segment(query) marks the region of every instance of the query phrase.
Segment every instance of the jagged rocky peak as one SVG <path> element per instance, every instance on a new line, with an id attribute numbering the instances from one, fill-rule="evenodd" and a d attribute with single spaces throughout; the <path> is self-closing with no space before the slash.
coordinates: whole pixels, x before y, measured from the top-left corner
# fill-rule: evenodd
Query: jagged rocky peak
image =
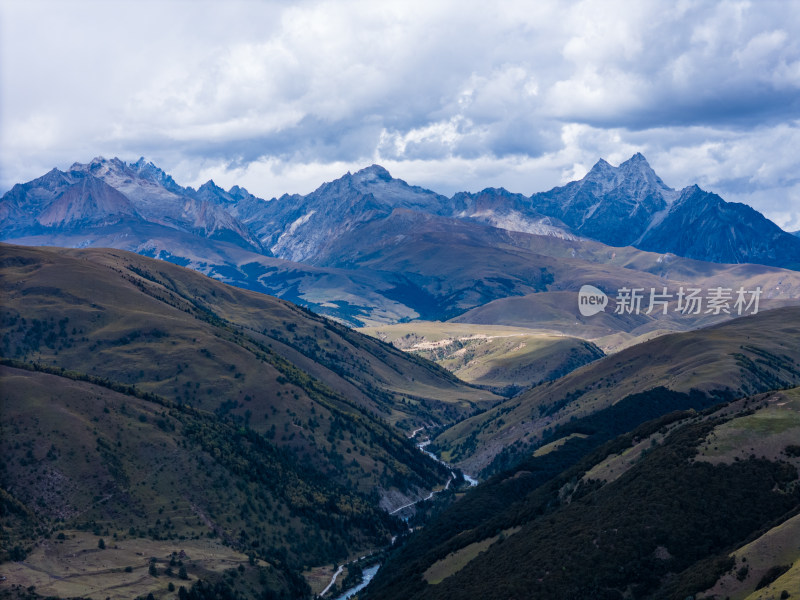
<path id="1" fill-rule="evenodd" d="M 160 187 L 172 193 L 181 195 L 190 189 L 183 188 L 175 182 L 172 177 L 152 162 L 140 157 L 137 161 L 128 163 L 116 157 L 108 161 L 100 157 L 102 168 L 90 171 L 95 175 L 103 178 L 110 184 L 114 186 L 121 186 L 125 193 L 140 196 L 133 188 L 142 185 L 152 192 L 156 188 Z M 99 159 L 95 159 L 91 164 Z"/>
<path id="2" fill-rule="evenodd" d="M 459 192 L 453 195 L 450 201 L 454 212 L 458 216 L 472 216 L 475 210 L 489 209 L 498 210 L 512 209 L 522 201 L 527 205 L 527 198 L 520 194 L 513 193 L 502 187 L 488 187 L 476 193 L 466 192 Z"/>
<path id="3" fill-rule="evenodd" d="M 620 165 L 621 168 L 624 165 L 639 165 L 644 168 L 651 169 L 650 165 L 644 155 L 640 152 L 636 152 L 632 157 Z"/>
<path id="4" fill-rule="evenodd" d="M 88 163 L 81 163 L 77 161 L 70 166 L 68 170 L 71 172 L 88 172 L 92 166 L 96 167 L 100 165 L 107 160 L 101 156 L 97 156 Z"/>
<path id="5" fill-rule="evenodd" d="M 335 197 L 340 199 L 346 196 L 352 200 L 369 197 L 368 203 L 373 209 L 377 204 L 387 208 L 401 207 L 428 210 L 437 214 L 444 210 L 448 202 L 447 198 L 425 188 L 410 185 L 401 179 L 393 178 L 387 169 L 379 165 L 374 164 L 353 173 L 348 173 L 336 180 L 323 184 L 316 190 L 306 197 L 304 201 L 313 203 L 324 198 L 326 202 Z"/>
<path id="6" fill-rule="evenodd" d="M 225 191 L 221 187 L 217 186 L 213 180 L 214 179 L 209 179 L 206 183 L 202 184 L 198 189 L 198 193 L 204 190 L 213 191 Z"/>
<path id="7" fill-rule="evenodd" d="M 614 167 L 601 157 L 581 182 L 586 183 L 593 183 L 599 185 L 603 194 L 615 189 L 623 189 L 633 198 L 638 200 L 651 193 L 656 192 L 669 204 L 677 198 L 679 193 L 665 184 L 652 168 L 643 154 L 637 152 L 629 159 L 621 163 L 618 167 Z"/>
<path id="8" fill-rule="evenodd" d="M 379 165 L 374 164 L 352 173 L 348 172 L 340 178 L 326 184 L 323 184 L 320 189 L 330 186 L 334 189 L 348 188 L 357 190 L 361 192 L 378 188 L 384 189 L 388 186 L 407 185 L 401 180 L 393 178 L 387 169 Z"/>
<path id="9" fill-rule="evenodd" d="M 152 179 L 160 179 L 167 175 L 163 170 L 158 167 L 151 161 L 147 161 L 144 157 L 141 157 L 137 160 L 129 165 L 131 169 L 140 176 Z"/>
<path id="10" fill-rule="evenodd" d="M 66 173 L 55 167 L 41 177 L 25 184 L 16 184 L 13 188 L 32 187 L 41 186 L 50 189 L 61 184 L 73 181 L 68 172 Z"/>
<path id="11" fill-rule="evenodd" d="M 356 172 L 352 177 L 357 179 L 364 183 L 377 180 L 388 181 L 392 180 L 392 177 L 388 170 L 381 166 L 376 164 L 370 166 Z"/>
<path id="12" fill-rule="evenodd" d="M 140 156 L 138 160 L 130 164 L 131 168 L 138 170 L 148 166 L 151 167 L 156 167 L 151 161 L 147 161 L 144 156 Z"/>
<path id="13" fill-rule="evenodd" d="M 606 179 L 613 175 L 615 168 L 604 159 L 600 158 L 591 169 L 584 178 L 584 180 L 594 181 L 597 180 Z"/>
<path id="14" fill-rule="evenodd" d="M 693 184 L 684 188 L 678 192 L 678 198 L 681 203 L 695 201 L 699 199 L 704 202 L 709 194 L 703 190 L 696 184 Z"/>
<path id="15" fill-rule="evenodd" d="M 650 183 L 659 187 L 670 189 L 654 171 L 642 153 L 637 152 L 629 159 L 621 164 L 618 168 L 619 172 L 626 178 L 637 178 L 646 180 Z"/>
<path id="16" fill-rule="evenodd" d="M 93 158 L 88 165 L 91 169 L 93 167 L 96 168 L 102 166 L 109 162 L 105 157 L 99 155 Z M 116 162 L 121 162 L 118 158 Z"/>
<path id="17" fill-rule="evenodd" d="M 492 195 L 502 197 L 520 196 L 521 195 L 510 191 L 503 187 L 487 187 L 480 191 L 478 195 Z"/>
<path id="18" fill-rule="evenodd" d="M 82 163 L 76 162 L 70 167 L 69 171 L 87 173 L 97 177 L 102 177 L 107 174 L 122 175 L 130 175 L 129 165 L 117 157 L 111 159 L 107 159 L 102 156 L 96 156 L 88 163 Z"/>
<path id="19" fill-rule="evenodd" d="M 227 192 L 232 199 L 238 203 L 253 203 L 260 204 L 266 201 L 265 199 L 261 199 L 250 192 L 245 188 L 238 185 L 233 185 Z"/>
<path id="20" fill-rule="evenodd" d="M 164 185 L 168 190 L 179 186 L 174 182 L 173 178 L 151 161 L 147 161 L 144 157 L 140 157 L 137 161 L 129 164 L 129 168 L 141 178 L 156 182 Z"/>
<path id="21" fill-rule="evenodd" d="M 95 176 L 116 175 L 130 177 L 136 176 L 142 179 L 153 181 L 159 183 L 169 182 L 174 183 L 171 177 L 153 163 L 147 161 L 143 156 L 133 163 L 128 163 L 117 157 L 110 159 L 100 156 L 96 156 L 88 163 L 74 162 L 68 171 L 90 173 Z"/>
<path id="22" fill-rule="evenodd" d="M 225 204 L 231 204 L 236 202 L 237 198 L 217 185 L 212 179 L 211 179 L 199 187 L 196 193 L 196 198 L 202 200 Z"/>
<path id="23" fill-rule="evenodd" d="M 613 177 L 617 178 L 621 176 L 644 176 L 649 178 L 651 175 L 658 178 L 645 157 L 641 153 L 637 152 L 629 159 L 623 162 L 617 167 L 613 166 L 603 158 L 599 159 L 592 168 L 584 179 L 590 178 L 593 179 Z"/>
<path id="24" fill-rule="evenodd" d="M 125 176 L 128 170 L 127 165 L 117 157 L 110 160 L 102 156 L 97 156 L 87 163 L 82 163 L 76 162 L 71 165 L 69 172 L 75 174 L 87 174 L 99 178 L 104 179 L 109 176 Z"/>
<path id="25" fill-rule="evenodd" d="M 359 193 L 363 193 L 370 188 L 374 188 L 376 184 L 382 187 L 400 180 L 393 180 L 391 176 L 387 170 L 377 165 L 373 165 L 359 170 L 354 173 L 349 171 L 340 177 L 328 182 L 322 183 L 310 196 L 321 194 L 325 195 L 334 194 L 348 193 L 355 191 Z M 293 198 L 296 195 L 290 195 L 289 198 Z"/>
<path id="26" fill-rule="evenodd" d="M 241 199 L 242 198 L 248 198 L 253 195 L 240 185 L 234 185 L 228 191 L 229 194 L 235 198 Z"/>

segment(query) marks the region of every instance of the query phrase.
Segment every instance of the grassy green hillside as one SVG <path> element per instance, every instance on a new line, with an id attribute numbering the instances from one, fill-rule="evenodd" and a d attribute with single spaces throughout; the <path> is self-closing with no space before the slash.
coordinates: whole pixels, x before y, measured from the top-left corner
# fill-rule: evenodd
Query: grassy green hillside
<path id="1" fill-rule="evenodd" d="M 382 510 L 404 503 L 448 479 L 444 467 L 421 454 L 407 438 L 408 430 L 422 423 L 446 424 L 499 400 L 492 393 L 466 385 L 440 367 L 275 298 L 233 288 L 183 268 L 123 251 L 24 248 L 2 245 L 0 259 L 2 359 L 0 417 L 3 462 L 0 477 L 4 560 L 28 556 L 18 578 L 58 595 L 99 594 L 130 598 L 167 587 L 168 579 L 152 581 L 141 561 L 155 556 L 161 570 L 164 553 L 185 549 L 196 558 L 187 567 L 190 584 L 205 578 L 215 585 L 226 569 L 242 564 L 255 596 L 259 584 L 292 598 L 307 591 L 298 574 L 312 566 L 330 564 L 385 544 L 400 524 Z M 77 562 L 57 549 L 72 542 L 93 555 L 102 537 L 109 552 L 80 570 L 93 576 L 76 580 Z M 103 573 L 99 587 L 80 586 Z M 139 551 L 146 558 L 125 566 Z"/>
<path id="2" fill-rule="evenodd" d="M 523 462 L 512 470 L 496 475 L 452 505 L 392 555 L 368 590 L 367 599 L 538 598 L 542 599 L 585 598 L 784 598 L 795 596 L 800 557 L 797 536 L 800 511 L 800 445 L 800 388 L 742 399 L 704 412 L 679 411 L 641 425 L 581 456 L 575 453 L 579 437 Z"/>
<path id="3" fill-rule="evenodd" d="M 602 351 L 590 342 L 545 331 L 489 325 L 478 325 L 449 322 L 434 322 L 415 321 L 407 323 L 375 327 L 360 328 L 361 332 L 391 343 L 396 347 L 434 361 L 463 380 L 507 393 L 515 393 L 527 387 L 557 378 L 603 355 Z"/>
<path id="4" fill-rule="evenodd" d="M 218 419 L 215 415 L 159 399 L 116 391 L 73 374 L 59 375 L 0 366 L 2 380 L 3 504 L 2 518 L 4 559 L 25 560 L 24 567 L 15 569 L 9 583 L 28 583 L 57 594 L 88 594 L 82 580 L 99 577 L 97 593 L 125 583 L 127 598 L 166 587 L 170 577 L 158 579 L 145 576 L 150 555 L 162 562 L 164 555 L 187 549 L 188 582 L 249 562 L 248 556 L 259 557 L 267 569 L 276 571 L 277 591 L 302 592 L 305 586 L 295 573 L 305 565 L 343 559 L 363 548 L 383 545 L 397 526 L 367 496 L 347 489 L 251 431 Z M 68 540 L 74 540 L 90 565 L 70 560 Z M 136 569 L 134 576 L 124 571 L 128 564 Z M 54 574 L 41 579 L 41 569 Z"/>
<path id="5" fill-rule="evenodd" d="M 417 452 L 398 448 L 403 438 L 394 429 L 408 430 L 419 423 L 448 423 L 494 400 L 492 393 L 469 387 L 441 368 L 279 300 L 230 287 L 183 268 L 120 251 L 68 251 L 5 247 L 1 284 L 9 291 L 2 312 L 3 356 L 27 362 L 39 362 L 100 377 L 158 395 L 170 401 L 213 412 L 263 434 L 279 446 L 289 448 L 333 476 L 364 491 L 397 488 L 400 481 L 421 485 L 403 463 Z M 377 440 L 393 440 L 378 451 Z"/>
<path id="6" fill-rule="evenodd" d="M 708 434 L 699 448 L 697 460 L 716 465 L 730 465 L 753 456 L 774 461 L 789 461 L 795 463 L 800 455 L 800 389 L 794 389 L 768 395 L 763 398 L 765 404 L 750 414 L 724 423 Z M 723 576 L 703 594 L 709 596 L 716 595 L 728 597 L 732 600 L 780 598 L 784 590 L 794 592 L 800 589 L 800 514 L 779 523 L 754 539 L 731 552 L 730 556 L 736 558 L 736 570 Z"/>
<path id="7" fill-rule="evenodd" d="M 720 325 L 690 332 L 666 335 L 626 349 L 585 366 L 556 381 L 538 386 L 483 413 L 465 420 L 446 430 L 435 439 L 435 444 L 445 459 L 454 461 L 471 473 L 491 465 L 490 471 L 507 467 L 542 443 L 559 438 L 569 424 L 595 415 L 614 413 L 613 407 L 627 415 L 633 414 L 629 408 L 622 412 L 622 406 L 646 406 L 641 415 L 642 421 L 675 409 L 683 402 L 682 396 L 675 399 L 666 394 L 662 405 L 637 396 L 661 388 L 677 393 L 735 397 L 800 384 L 800 308 L 788 307 L 733 320 Z"/>

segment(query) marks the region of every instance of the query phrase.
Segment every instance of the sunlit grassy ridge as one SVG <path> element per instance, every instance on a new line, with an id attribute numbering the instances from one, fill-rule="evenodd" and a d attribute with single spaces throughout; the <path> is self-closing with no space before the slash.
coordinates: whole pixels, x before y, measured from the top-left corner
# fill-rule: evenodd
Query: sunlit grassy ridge
<path id="1" fill-rule="evenodd" d="M 771 389 L 784 388 L 800 383 L 800 346 L 795 342 L 800 336 L 800 307 L 786 307 L 735 320 L 705 329 L 663 336 L 626 349 L 580 368 L 556 381 L 540 385 L 481 414 L 463 421 L 443 432 L 435 441 L 438 447 L 469 470 L 477 470 L 491 463 L 501 451 L 521 456 L 572 420 L 586 417 L 614 405 L 629 396 L 660 387 L 682 393 L 691 392 L 748 395 Z"/>
<path id="2" fill-rule="evenodd" d="M 464 323 L 414 321 L 401 324 L 363 328 L 359 331 L 391 343 L 397 347 L 434 361 L 465 381 L 513 393 L 536 384 L 557 378 L 603 355 L 602 351 L 590 342 L 548 331 L 492 325 L 480 325 Z"/>

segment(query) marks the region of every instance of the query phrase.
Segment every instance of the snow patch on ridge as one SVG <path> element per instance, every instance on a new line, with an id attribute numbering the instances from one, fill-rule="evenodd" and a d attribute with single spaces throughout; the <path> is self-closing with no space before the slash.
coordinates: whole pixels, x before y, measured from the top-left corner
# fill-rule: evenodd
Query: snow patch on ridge
<path id="1" fill-rule="evenodd" d="M 458 216 L 472 218 L 489 224 L 497 228 L 525 233 L 554 237 L 567 240 L 576 240 L 580 238 L 553 224 L 549 216 L 541 219 L 527 219 L 521 212 L 513 211 L 503 214 L 499 214 L 492 210 L 482 210 L 466 215 L 467 211 L 462 211 Z"/>
<path id="2" fill-rule="evenodd" d="M 271 251 L 275 254 L 280 249 L 282 242 L 285 238 L 293 236 L 298 228 L 309 221 L 309 220 L 317 211 L 312 209 L 312 210 L 292 222 L 289 226 L 280 236 L 274 245 L 272 246 Z"/>

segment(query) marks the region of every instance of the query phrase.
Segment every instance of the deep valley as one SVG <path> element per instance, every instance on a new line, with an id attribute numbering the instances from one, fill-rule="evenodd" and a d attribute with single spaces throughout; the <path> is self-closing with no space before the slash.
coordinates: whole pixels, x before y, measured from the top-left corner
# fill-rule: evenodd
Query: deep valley
<path id="1" fill-rule="evenodd" d="M 0 435 L 0 575 L 0 598 L 242 599 L 334 597 L 373 576 L 357 597 L 368 600 L 457 598 L 756 599 L 800 597 L 800 241 L 752 210 L 694 186 L 672 190 L 638 153 L 615 168 L 601 159 L 581 180 L 529 196 L 493 188 L 447 197 L 394 178 L 377 164 L 346 175 L 309 194 L 261 200 L 240 187 L 183 187 L 151 162 L 97 159 L 15 186 L 0 199 Z M 578 302 L 585 285 L 607 303 L 590 315 Z"/>

